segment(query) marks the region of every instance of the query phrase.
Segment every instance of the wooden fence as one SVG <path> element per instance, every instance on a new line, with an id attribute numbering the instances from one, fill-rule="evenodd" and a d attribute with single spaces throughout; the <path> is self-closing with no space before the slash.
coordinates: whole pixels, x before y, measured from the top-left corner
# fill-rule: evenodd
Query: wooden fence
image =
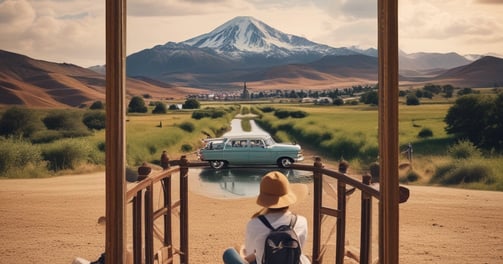
<path id="1" fill-rule="evenodd" d="M 174 263 L 176 257 L 180 258 L 178 263 L 188 263 L 189 258 L 188 211 L 188 175 L 190 167 L 208 167 L 208 162 L 196 162 L 188 161 L 185 155 L 179 160 L 169 161 L 170 166 L 161 172 L 154 175 L 140 175 L 141 180 L 127 191 L 126 199 L 132 207 L 132 251 L 134 264 L 152 264 L 157 263 L 161 264 Z M 293 164 L 290 169 L 312 172 L 314 188 L 313 197 L 313 237 L 312 264 L 324 263 L 323 258 L 328 249 L 321 245 L 321 227 L 322 219 L 326 217 L 336 217 L 335 263 L 342 264 L 345 255 L 346 217 L 346 197 L 347 187 L 351 186 L 357 191 L 361 191 L 361 202 L 360 249 L 359 257 L 360 263 L 371 263 L 372 205 L 372 199 L 377 199 L 381 208 L 379 186 L 370 182 L 371 175 L 363 175 L 361 182 L 349 176 L 342 172 L 324 168 L 320 159 L 316 158 L 313 165 Z M 324 177 L 330 177 L 337 180 L 337 209 L 324 207 L 322 203 L 323 183 Z M 161 183 L 163 202 L 159 208 L 154 210 L 153 201 L 153 185 Z M 172 178 L 175 174 L 179 176 L 179 200 L 173 201 L 172 192 Z M 409 196 L 408 188 L 400 187 L 400 202 L 406 202 Z M 179 226 L 173 227 L 173 212 L 176 208 L 179 213 Z M 179 245 L 173 245 L 173 232 L 179 232 Z M 164 230 L 159 230 L 154 224 L 155 220 L 162 219 Z M 139 174 L 145 174 L 151 172 L 148 168 L 139 167 Z M 154 239 L 158 239 L 161 243 L 160 248 L 154 248 Z M 379 239 L 379 257 L 382 253 L 382 239 Z M 381 231 L 381 216 L 379 212 L 379 231 Z M 146 173 L 141 173 L 144 169 Z"/>

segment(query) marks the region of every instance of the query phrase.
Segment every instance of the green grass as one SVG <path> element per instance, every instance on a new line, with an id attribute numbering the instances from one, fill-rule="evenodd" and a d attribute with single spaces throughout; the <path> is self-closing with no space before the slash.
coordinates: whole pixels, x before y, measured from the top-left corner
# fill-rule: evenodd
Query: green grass
<path id="1" fill-rule="evenodd" d="M 208 137 L 218 137 L 228 129 L 231 119 L 238 113 L 252 113 L 257 115 L 256 120 L 278 140 L 284 142 L 299 142 L 303 148 L 314 150 L 324 158 L 324 162 L 336 162 L 342 157 L 350 161 L 350 171 L 360 175 L 367 172 L 370 164 L 378 158 L 378 107 L 365 105 L 346 106 L 324 106 L 295 103 L 283 103 L 245 102 L 241 105 L 231 102 L 204 102 L 200 108 L 233 109 L 222 118 L 204 118 L 197 120 L 191 118 L 192 110 L 170 111 L 166 114 L 133 114 L 127 116 L 126 129 L 127 151 L 126 155 L 129 166 L 137 166 L 144 162 L 158 163 L 163 150 L 167 151 L 171 159 L 177 159 L 183 154 L 193 154 L 201 145 L 201 139 Z M 461 166 L 459 161 L 449 155 L 448 150 L 455 142 L 453 138 L 445 133 L 443 119 L 451 105 L 445 101 L 436 101 L 418 106 L 408 106 L 401 104 L 399 108 L 399 143 L 402 151 L 410 142 L 414 148 L 412 170 L 401 172 L 402 181 L 411 184 L 444 184 L 457 187 L 503 191 L 503 156 L 482 151 L 482 157 L 475 157 L 467 160 L 465 166 Z M 452 177 L 476 177 L 480 175 L 465 175 L 469 173 L 489 173 L 490 179 L 476 182 L 452 182 L 442 183 L 430 180 L 444 168 L 457 168 L 455 172 L 451 172 Z M 100 159 L 104 154 L 105 131 L 97 131 L 92 136 L 80 138 L 97 151 L 90 152 L 89 159 Z M 32 165 L 22 166 L 10 171 L 8 177 L 42 177 L 44 173 L 39 162 Z M 308 117 L 278 119 L 273 112 L 263 112 L 258 110 L 265 106 L 290 111 L 305 111 Z M 426 128 L 432 130 L 433 136 L 424 138 L 418 137 L 419 132 Z M 243 119 L 242 125 L 246 132 L 249 125 L 249 119 Z M 76 166 L 75 173 L 84 171 L 86 166 Z M 182 129 L 179 125 L 190 123 L 189 130 Z M 399 162 L 407 162 L 406 157 L 402 154 Z M 40 152 L 49 145 L 39 144 Z M 348 154 L 356 150 L 357 154 Z M 101 163 L 93 161 L 97 166 Z"/>

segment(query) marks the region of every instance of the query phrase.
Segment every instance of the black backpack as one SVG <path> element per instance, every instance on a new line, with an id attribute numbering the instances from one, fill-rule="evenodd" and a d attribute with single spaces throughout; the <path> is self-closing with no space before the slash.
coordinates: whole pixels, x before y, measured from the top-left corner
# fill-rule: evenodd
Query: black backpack
<path id="1" fill-rule="evenodd" d="M 262 264 L 299 264 L 300 262 L 301 248 L 298 237 L 293 228 L 297 220 L 297 216 L 294 214 L 289 225 L 282 225 L 275 230 L 265 217 L 264 215 L 258 215 L 261 222 L 271 230 L 266 238 L 263 257 Z"/>

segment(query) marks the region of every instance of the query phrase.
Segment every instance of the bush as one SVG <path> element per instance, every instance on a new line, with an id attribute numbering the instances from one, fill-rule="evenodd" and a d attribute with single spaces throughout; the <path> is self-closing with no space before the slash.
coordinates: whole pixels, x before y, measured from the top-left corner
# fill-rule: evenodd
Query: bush
<path id="1" fill-rule="evenodd" d="M 465 162 L 458 162 L 456 163 L 449 164 L 437 169 L 435 174 L 432 178 L 430 182 L 443 184 L 450 185 L 454 185 L 466 183 L 473 183 L 480 182 L 478 183 L 490 184 L 494 182 L 493 174 L 491 168 L 484 166 L 476 164 L 468 164 Z"/>
<path id="2" fill-rule="evenodd" d="M 342 98 L 338 97 L 339 98 L 335 98 L 333 102 L 333 104 L 339 106 L 344 104 L 344 100 Z"/>
<path id="3" fill-rule="evenodd" d="M 94 110 L 103 110 L 105 107 L 104 103 L 100 101 L 96 101 L 94 102 L 93 102 L 89 108 L 89 109 Z"/>
<path id="4" fill-rule="evenodd" d="M 189 152 L 193 150 L 192 146 L 188 144 L 183 144 L 181 147 L 181 151 L 185 152 Z"/>
<path id="5" fill-rule="evenodd" d="M 179 108 L 176 104 L 173 104 L 169 105 L 169 110 L 179 110 Z"/>
<path id="6" fill-rule="evenodd" d="M 46 127 L 51 130 L 59 130 L 76 131 L 87 130 L 82 122 L 82 116 L 80 112 L 71 111 L 67 110 L 57 110 L 50 113 L 45 117 L 42 120 Z"/>
<path id="7" fill-rule="evenodd" d="M 407 94 L 406 101 L 406 105 L 419 105 L 420 103 L 420 102 L 417 96 L 413 94 L 409 94 L 408 96 Z"/>
<path id="8" fill-rule="evenodd" d="M 43 130 L 35 133 L 34 133 L 30 139 L 32 143 L 37 144 L 44 143 L 48 143 L 64 138 L 64 134 L 59 131 L 51 130 Z"/>
<path id="9" fill-rule="evenodd" d="M 145 113 L 149 110 L 148 109 L 143 98 L 138 96 L 134 96 L 130 101 L 130 102 L 128 105 L 128 112 L 132 113 L 136 112 L 137 113 Z"/>
<path id="10" fill-rule="evenodd" d="M 0 120 L 0 135 L 7 137 L 12 136 L 16 138 L 27 138 L 37 131 L 43 129 L 43 124 L 34 111 L 28 109 L 22 108 L 14 107 L 5 111 L 3 115 Z"/>
<path id="11" fill-rule="evenodd" d="M 182 109 L 199 109 L 200 107 L 200 102 L 195 99 L 187 99 L 182 106 Z"/>
<path id="12" fill-rule="evenodd" d="M 290 116 L 293 118 L 303 118 L 307 116 L 308 115 L 307 112 L 298 110 L 299 111 L 294 111 L 290 112 Z"/>
<path id="13" fill-rule="evenodd" d="M 8 139 L 10 140 L 0 140 L 0 162 L 0 177 L 7 177 L 11 178 L 15 176 L 20 176 L 25 177 L 29 176 L 31 177 L 40 175 L 46 172 L 44 168 L 45 164 L 42 159 L 40 146 L 34 145 L 27 141 Z M 25 173 L 17 173 L 21 171 Z"/>
<path id="14" fill-rule="evenodd" d="M 153 114 L 163 114 L 167 113 L 167 109 L 165 104 L 161 102 L 155 102 L 154 104 L 155 106 L 153 110 L 152 111 Z"/>
<path id="15" fill-rule="evenodd" d="M 93 129 L 98 130 L 105 129 L 106 125 L 106 113 L 102 111 L 92 111 L 84 114 L 83 121 L 83 122 L 87 127 L 89 129 Z"/>
<path id="16" fill-rule="evenodd" d="M 274 114 L 277 118 L 282 119 L 288 118 L 290 115 L 289 111 L 285 110 L 283 110 L 279 109 L 274 112 Z"/>
<path id="17" fill-rule="evenodd" d="M 268 106 L 260 108 L 261 111 L 265 113 L 267 113 L 275 111 L 275 109 L 273 107 Z"/>
<path id="18" fill-rule="evenodd" d="M 427 128 L 423 128 L 418 134 L 419 139 L 420 138 L 424 138 L 431 137 L 433 136 L 433 133 L 431 129 Z"/>
<path id="19" fill-rule="evenodd" d="M 189 133 L 194 131 L 195 129 L 195 125 L 193 123 L 189 122 L 184 122 L 182 123 L 178 126 L 178 127 L 187 132 L 189 132 Z"/>
<path id="20" fill-rule="evenodd" d="M 86 141 L 74 139 L 64 139 L 53 144 L 49 146 L 42 151 L 42 155 L 44 159 L 48 162 L 48 169 L 54 171 L 69 169 L 74 169 L 80 164 L 88 162 L 88 157 L 90 157 L 92 152 L 92 147 Z"/>
<path id="21" fill-rule="evenodd" d="M 449 147 L 447 151 L 450 156 L 455 159 L 462 159 L 477 158 L 481 156 L 482 154 L 480 150 L 471 142 L 467 140 L 463 140 L 459 141 L 455 144 Z"/>
<path id="22" fill-rule="evenodd" d="M 420 177 L 418 173 L 416 171 L 412 170 L 409 172 L 408 172 L 406 176 L 401 178 L 400 177 L 400 182 L 403 183 L 409 183 L 418 181 Z"/>

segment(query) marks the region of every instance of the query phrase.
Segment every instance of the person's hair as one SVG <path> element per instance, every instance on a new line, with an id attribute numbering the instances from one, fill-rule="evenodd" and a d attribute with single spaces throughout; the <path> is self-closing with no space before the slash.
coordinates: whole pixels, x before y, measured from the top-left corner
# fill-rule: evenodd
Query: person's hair
<path id="1" fill-rule="evenodd" d="M 269 213 L 280 212 L 286 212 L 289 208 L 289 206 L 285 206 L 287 207 L 277 208 L 263 208 L 256 212 L 252 215 L 252 218 L 258 217 L 260 215 L 264 215 Z"/>

